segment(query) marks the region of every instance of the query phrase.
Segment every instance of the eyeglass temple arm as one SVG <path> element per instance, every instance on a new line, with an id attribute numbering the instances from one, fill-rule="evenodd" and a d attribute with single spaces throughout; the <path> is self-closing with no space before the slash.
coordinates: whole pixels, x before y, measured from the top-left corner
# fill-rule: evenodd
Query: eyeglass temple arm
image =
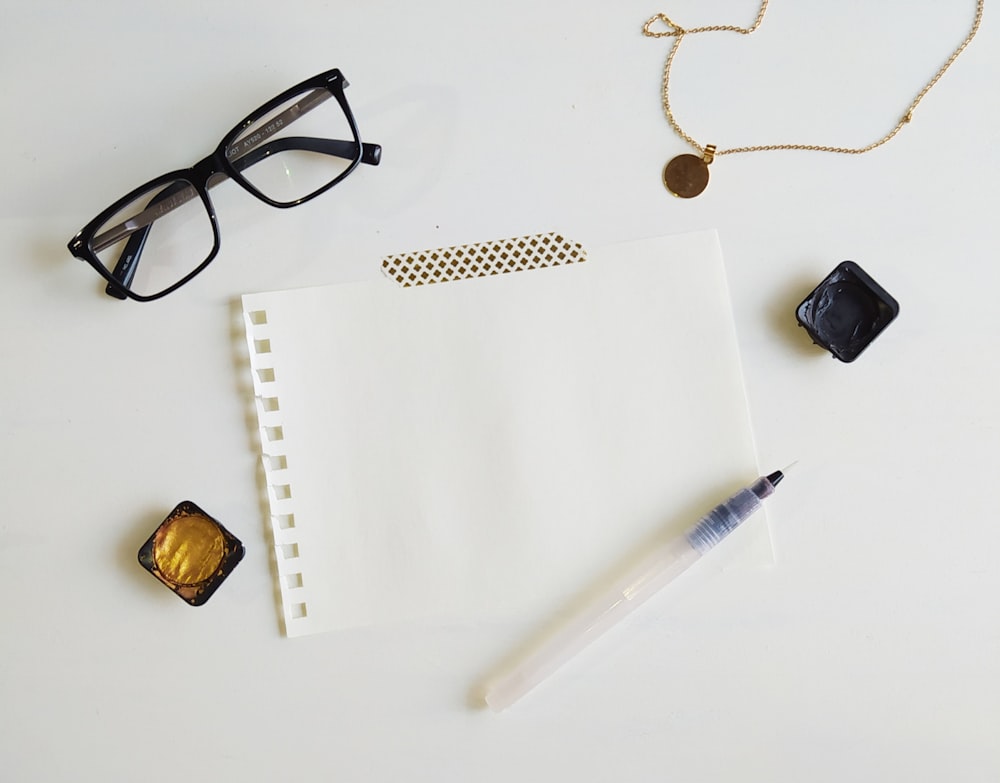
<path id="1" fill-rule="evenodd" d="M 134 278 L 142 251 L 154 221 L 159 217 L 198 196 L 196 190 L 187 182 L 177 182 L 163 190 L 151 199 L 145 210 L 135 217 L 147 216 L 142 223 L 135 223 L 133 219 L 112 230 L 120 239 L 122 235 L 117 229 L 127 232 L 134 225 L 139 226 L 131 234 L 112 272 L 115 283 L 109 282 L 104 292 L 112 297 L 124 300 L 128 297 L 125 292 Z M 112 243 L 118 239 L 112 239 L 108 244 Z"/>
<path id="2" fill-rule="evenodd" d="M 332 97 L 332 93 L 326 89 L 316 89 L 271 119 L 264 127 L 257 131 L 250 137 L 238 140 L 225 151 L 226 158 L 239 170 L 245 168 L 238 165 L 238 161 L 251 154 L 266 140 L 294 121 Z M 302 149 L 329 154 L 344 158 L 354 158 L 357 146 L 352 142 L 338 141 L 334 145 L 346 145 L 339 150 L 335 147 L 322 148 L 285 146 L 273 151 L 281 151 L 287 149 Z M 361 162 L 371 165 L 378 165 L 382 148 L 378 145 L 362 143 L 362 151 Z M 320 141 L 324 140 L 299 137 L 303 140 Z M 251 165 L 261 159 L 262 155 L 246 165 Z M 342 86 L 347 86 L 346 80 Z"/>
<path id="3" fill-rule="evenodd" d="M 292 150 L 300 150 L 325 154 L 350 160 L 356 157 L 358 144 L 353 141 L 336 140 L 311 137 L 284 137 L 270 142 L 261 147 L 257 147 L 240 157 L 230 162 L 236 170 L 241 172 L 272 154 Z M 370 165 L 380 165 L 381 145 L 362 142 L 360 162 Z"/>
<path id="4" fill-rule="evenodd" d="M 332 93 L 325 89 L 316 89 L 279 114 L 271 118 L 269 122 L 250 136 L 238 139 L 225 150 L 225 157 L 232 163 L 246 155 L 284 127 L 332 97 Z"/>

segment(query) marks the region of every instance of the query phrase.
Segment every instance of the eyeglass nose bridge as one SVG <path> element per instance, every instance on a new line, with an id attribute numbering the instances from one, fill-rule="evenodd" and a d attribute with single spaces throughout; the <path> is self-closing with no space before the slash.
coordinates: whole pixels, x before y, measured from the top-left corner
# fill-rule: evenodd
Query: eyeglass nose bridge
<path id="1" fill-rule="evenodd" d="M 197 162 L 189 169 L 189 181 L 204 194 L 222 179 L 212 180 L 217 175 L 222 175 L 222 178 L 228 178 L 221 153 L 217 151 Z"/>
<path id="2" fill-rule="evenodd" d="M 189 180 L 198 192 L 206 208 L 211 224 L 214 235 L 214 247 L 208 261 L 212 260 L 220 248 L 221 238 L 215 208 L 209 193 L 209 189 L 228 177 L 224 170 L 220 154 L 215 152 L 194 164 L 189 171 Z"/>
<path id="3" fill-rule="evenodd" d="M 211 188 L 230 177 L 225 170 L 222 155 L 217 151 L 212 154 L 200 160 L 189 169 L 186 177 L 196 190 L 206 208 L 215 237 L 215 245 L 212 256 L 218 252 L 221 240 L 215 207 L 209 192 Z"/>

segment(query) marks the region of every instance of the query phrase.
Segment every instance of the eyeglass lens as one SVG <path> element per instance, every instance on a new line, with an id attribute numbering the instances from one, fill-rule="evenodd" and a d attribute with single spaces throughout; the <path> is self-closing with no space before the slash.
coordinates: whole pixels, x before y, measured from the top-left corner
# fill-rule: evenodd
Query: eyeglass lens
<path id="1" fill-rule="evenodd" d="M 119 284 L 141 296 L 153 295 L 175 284 L 191 273 L 209 257 L 215 245 L 215 237 L 208 210 L 192 184 L 182 180 L 177 180 L 156 186 L 138 196 L 108 219 L 95 233 L 91 248 L 103 266 Z"/>
<path id="2" fill-rule="evenodd" d="M 326 89 L 310 89 L 291 98 L 250 125 L 226 149 L 226 156 L 246 182 L 262 196 L 283 204 L 293 203 L 322 189 L 346 172 L 359 157 L 359 143 L 345 114 L 335 97 Z"/>

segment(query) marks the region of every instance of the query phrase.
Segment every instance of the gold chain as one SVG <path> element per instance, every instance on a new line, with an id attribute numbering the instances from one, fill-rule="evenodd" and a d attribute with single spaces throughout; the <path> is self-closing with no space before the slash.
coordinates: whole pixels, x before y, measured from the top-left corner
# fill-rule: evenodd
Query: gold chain
<path id="1" fill-rule="evenodd" d="M 643 27 L 643 35 L 654 38 L 671 37 L 675 39 L 665 62 L 662 85 L 662 104 L 667 120 L 678 135 L 710 160 L 713 156 L 765 151 L 788 150 L 804 150 L 858 155 L 871 151 L 885 144 L 895 137 L 903 127 L 912 120 L 913 111 L 976 36 L 981 23 L 985 0 L 977 0 L 977 7 L 972 27 L 965 38 L 911 102 L 893 129 L 877 140 L 863 147 L 841 147 L 806 144 L 781 144 L 746 146 L 717 150 L 712 145 L 702 146 L 680 127 L 674 116 L 669 99 L 669 84 L 673 62 L 681 42 L 686 35 L 707 32 L 728 31 L 750 36 L 761 25 L 770 0 L 762 0 L 756 19 L 750 27 L 723 25 L 706 26 L 687 29 L 680 27 L 664 14 L 658 14 L 649 19 Z M 653 25 L 659 23 L 668 29 L 654 30 Z"/>

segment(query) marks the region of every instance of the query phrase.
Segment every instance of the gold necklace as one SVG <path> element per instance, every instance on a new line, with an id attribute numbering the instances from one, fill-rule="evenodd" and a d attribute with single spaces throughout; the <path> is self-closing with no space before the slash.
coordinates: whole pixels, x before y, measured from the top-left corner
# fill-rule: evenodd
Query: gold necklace
<path id="1" fill-rule="evenodd" d="M 978 0 L 973 24 L 966 37 L 911 102 L 893 129 L 880 138 L 862 147 L 842 147 L 808 144 L 779 144 L 736 147 L 718 150 L 715 145 L 702 145 L 683 130 L 675 118 L 670 104 L 669 87 L 672 65 L 680 44 L 686 35 L 706 32 L 729 31 L 748 36 L 760 27 L 770 0 L 762 0 L 756 19 L 750 27 L 723 25 L 706 26 L 686 29 L 673 22 L 667 15 L 660 13 L 649 19 L 643 27 L 643 35 L 654 38 L 673 37 L 674 41 L 665 62 L 662 84 L 662 105 L 667 120 L 676 133 L 699 152 L 700 156 L 689 154 L 678 155 L 669 161 L 663 169 L 663 182 L 667 189 L 677 197 L 692 198 L 703 192 L 709 181 L 709 166 L 717 156 L 777 150 L 804 150 L 859 155 L 880 147 L 895 137 L 903 127 L 912 120 L 913 111 L 975 37 L 981 22 L 985 0 Z M 652 29 L 659 24 L 661 29 Z"/>

